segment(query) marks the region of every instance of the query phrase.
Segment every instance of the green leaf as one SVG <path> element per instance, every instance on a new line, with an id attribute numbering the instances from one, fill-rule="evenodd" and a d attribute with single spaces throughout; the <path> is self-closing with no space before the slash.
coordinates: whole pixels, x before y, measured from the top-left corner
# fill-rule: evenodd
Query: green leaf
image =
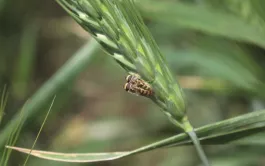
<path id="1" fill-rule="evenodd" d="M 122 152 L 104 153 L 61 153 L 44 151 L 32 150 L 31 153 L 31 155 L 37 157 L 45 159 L 58 161 L 69 162 L 75 162 L 79 163 L 84 162 L 94 162 L 103 161 L 114 160 L 126 155 L 129 152 Z M 15 147 L 11 147 L 7 146 L 7 148 L 9 148 L 25 153 L 29 154 L 30 153 L 30 149 L 21 148 Z"/>
<path id="2" fill-rule="evenodd" d="M 7 104 L 8 94 L 7 88 L 5 85 L 2 90 L 1 88 L 0 106 L 0 124 L 1 124 L 5 109 Z"/>
<path id="3" fill-rule="evenodd" d="M 257 85 L 259 85 L 259 80 L 258 73 L 259 69 L 255 63 L 250 63 L 252 59 L 245 58 L 244 54 L 239 54 L 233 53 L 233 51 L 226 48 L 226 52 L 221 52 L 217 50 L 211 50 L 207 48 L 203 47 L 184 49 L 179 50 L 170 48 L 166 47 L 168 48 L 164 48 L 164 52 L 168 55 L 169 63 L 173 68 L 185 71 L 193 75 L 197 75 L 208 78 L 216 78 L 221 79 L 228 82 L 233 85 L 233 88 L 238 87 L 245 90 L 253 91 L 257 91 L 257 94 L 261 92 Z M 242 60 L 247 59 L 247 63 Z M 230 88 L 228 87 L 221 87 L 224 88 Z M 217 87 L 219 85 L 215 83 Z M 237 55 L 241 55 L 237 57 Z"/>
<path id="4" fill-rule="evenodd" d="M 261 77 L 262 69 L 254 59 L 250 51 L 246 49 L 241 45 L 237 43 L 222 39 L 213 37 L 197 35 L 195 39 L 193 37 L 192 42 L 188 40 L 188 47 L 180 48 L 175 48 L 167 46 L 162 47 L 163 51 L 167 56 L 168 61 L 172 68 L 178 71 L 181 75 L 198 76 L 207 80 L 209 78 L 212 80 L 205 81 L 204 85 L 199 85 L 203 88 L 220 91 L 224 92 L 225 91 L 229 92 L 237 90 L 242 90 L 249 93 L 260 97 L 264 97 L 264 91 L 262 90 L 264 85 L 261 81 Z M 215 79 L 217 81 L 210 81 Z"/>
<path id="5" fill-rule="evenodd" d="M 256 111 L 251 113 L 218 122 L 195 129 L 195 133 L 196 132 L 202 144 L 220 144 L 229 143 L 240 144 L 240 138 L 246 137 L 265 130 L 265 111 Z M 144 152 L 164 147 L 170 147 L 175 146 L 186 145 L 191 144 L 191 141 L 186 133 L 182 133 L 171 137 L 151 144 L 131 151 L 118 152 L 106 153 L 60 153 L 44 151 L 32 150 L 30 155 L 45 159 L 66 162 L 97 162 L 102 161 L 113 160 L 121 158 L 127 156 Z M 29 154 L 30 153 L 30 149 L 21 148 L 17 147 L 8 146 L 6 147 L 14 150 Z"/>
<path id="6" fill-rule="evenodd" d="M 15 70 L 13 74 L 12 85 L 12 91 L 15 98 L 20 99 L 24 99 L 27 94 L 29 86 L 29 82 L 32 74 L 33 74 L 34 68 L 33 70 L 34 63 L 33 63 L 36 57 L 37 39 L 38 39 L 39 25 L 34 22 L 28 22 L 30 23 L 25 23 L 25 27 L 24 27 L 20 43 L 20 54 L 18 58 L 17 62 L 15 66 Z"/>
<path id="7" fill-rule="evenodd" d="M 206 33 L 207 34 L 219 36 L 238 41 L 246 42 L 255 44 L 265 48 L 265 34 L 259 29 L 254 25 L 249 24 L 247 21 L 238 16 L 235 16 L 234 14 L 212 8 L 199 5 L 191 4 L 187 4 L 179 2 L 154 2 L 151 6 L 149 1 L 142 1 L 139 6 L 142 12 L 146 18 L 154 20 L 161 23 L 165 26 L 173 26 L 177 28 L 182 27 L 182 28 L 194 30 Z"/>
<path id="8" fill-rule="evenodd" d="M 35 93 L 28 101 L 24 108 L 23 107 L 24 111 L 25 120 L 31 116 L 37 113 L 44 104 L 51 99 L 53 95 L 63 87 L 73 80 L 74 80 L 77 75 L 87 67 L 93 56 L 92 56 L 98 48 L 98 45 L 93 39 L 91 43 L 91 40 L 72 56 L 72 58 L 67 61 L 65 65 L 60 68 L 48 81 L 44 83 L 44 85 L 40 88 Z M 1 131 L 0 134 L 1 135 L 0 140 L 0 146 L 5 144 L 7 138 L 8 138 L 9 134 L 16 126 L 16 125 L 20 119 L 20 115 L 18 112 Z"/>

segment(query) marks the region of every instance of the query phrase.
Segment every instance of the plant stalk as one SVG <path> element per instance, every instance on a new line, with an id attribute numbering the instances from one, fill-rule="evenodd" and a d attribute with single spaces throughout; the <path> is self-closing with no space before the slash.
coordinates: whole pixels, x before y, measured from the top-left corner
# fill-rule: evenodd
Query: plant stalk
<path id="1" fill-rule="evenodd" d="M 183 126 L 186 133 L 188 134 L 192 141 L 199 156 L 204 166 L 210 166 L 210 164 L 206 155 L 202 147 L 195 131 L 194 130 L 194 129 L 190 123 L 187 119 L 188 118 L 184 118 L 184 121 Z"/>

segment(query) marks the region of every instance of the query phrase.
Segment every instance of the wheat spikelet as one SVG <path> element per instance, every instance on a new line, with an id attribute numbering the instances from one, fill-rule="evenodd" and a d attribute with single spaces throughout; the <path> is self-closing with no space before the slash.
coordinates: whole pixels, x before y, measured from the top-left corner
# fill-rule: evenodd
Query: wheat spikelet
<path id="1" fill-rule="evenodd" d="M 161 107 L 173 123 L 183 128 L 182 124 L 183 118 L 185 119 L 186 109 L 182 91 L 180 87 L 173 78 L 171 73 L 157 45 L 147 29 L 133 2 L 129 0 L 56 0 L 75 20 L 99 42 L 107 53 L 111 55 L 124 69 L 130 73 L 137 73 L 154 88 L 155 95 L 150 98 Z"/>

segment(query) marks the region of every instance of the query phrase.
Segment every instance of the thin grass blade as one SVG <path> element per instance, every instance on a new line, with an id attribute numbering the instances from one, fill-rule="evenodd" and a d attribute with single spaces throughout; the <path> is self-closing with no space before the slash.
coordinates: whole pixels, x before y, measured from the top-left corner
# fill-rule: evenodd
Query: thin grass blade
<path id="1" fill-rule="evenodd" d="M 219 122 L 218 122 L 195 129 L 195 131 L 198 136 L 201 143 L 206 145 L 231 143 L 236 144 L 241 144 L 240 138 L 244 138 L 261 132 L 265 130 L 265 111 L 256 111 L 254 112 Z M 182 133 L 171 137 L 131 151 L 118 152 L 104 153 L 60 153 L 44 151 L 34 150 L 31 151 L 31 155 L 37 157 L 45 159 L 66 162 L 95 162 L 113 160 L 140 153 L 145 152 L 156 149 L 161 148 L 185 145 L 191 145 L 192 143 L 189 136 L 185 133 Z M 7 146 L 7 147 L 23 153 L 30 154 L 30 149 L 23 148 L 17 147 Z"/>
<path id="2" fill-rule="evenodd" d="M 47 113 L 40 128 L 35 140 L 32 146 L 31 150 L 28 155 L 23 165 L 23 166 L 27 166 L 26 165 L 29 159 L 31 152 L 35 146 L 42 130 L 46 122 L 51 110 L 55 100 L 56 96 L 54 96 L 54 97 L 49 108 Z"/>
<path id="3" fill-rule="evenodd" d="M 177 28 L 182 27 L 182 28 L 194 30 L 206 33 L 212 35 L 219 36 L 234 40 L 248 43 L 252 43 L 260 46 L 261 47 L 265 48 L 265 34 L 256 26 L 248 23 L 248 21 L 236 16 L 232 13 L 225 12 L 208 7 L 197 5 L 189 4 L 181 2 L 161 2 L 163 1 L 153 3 L 150 6 L 150 1 L 142 1 L 139 5 L 144 16 L 150 19 L 155 20 L 165 25 L 174 26 Z"/>

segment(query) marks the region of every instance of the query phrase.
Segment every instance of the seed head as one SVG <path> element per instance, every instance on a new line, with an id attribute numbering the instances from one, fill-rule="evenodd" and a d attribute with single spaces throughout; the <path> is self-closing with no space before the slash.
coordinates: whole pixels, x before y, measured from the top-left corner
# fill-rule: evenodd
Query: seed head
<path id="1" fill-rule="evenodd" d="M 170 71 L 164 57 L 160 51 L 152 36 L 145 25 L 133 1 L 131 0 L 56 0 L 75 20 L 99 42 L 107 53 L 111 55 L 128 73 L 138 73 L 144 81 L 148 82 L 154 91 L 154 95 L 149 96 L 154 102 L 158 104 L 169 117 L 170 119 L 176 121 L 173 123 L 181 123 L 186 113 L 185 104 L 181 87 L 177 84 Z M 129 86 L 127 83 L 127 89 Z"/>

